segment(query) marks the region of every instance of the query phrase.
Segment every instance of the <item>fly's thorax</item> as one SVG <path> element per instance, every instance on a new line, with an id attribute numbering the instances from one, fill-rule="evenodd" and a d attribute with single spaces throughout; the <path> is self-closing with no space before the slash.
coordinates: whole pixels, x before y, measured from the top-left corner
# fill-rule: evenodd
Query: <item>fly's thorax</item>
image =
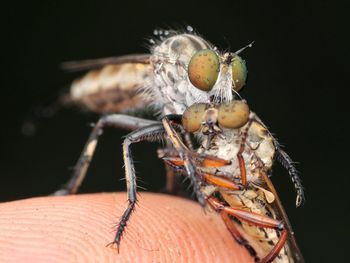
<path id="1" fill-rule="evenodd" d="M 207 49 L 211 48 L 211 45 L 201 37 L 191 34 L 181 34 L 172 36 L 157 44 L 152 49 L 152 54 L 151 63 L 153 67 L 155 79 L 154 87 L 150 87 L 153 94 L 153 100 L 158 103 L 166 106 L 163 108 L 164 114 L 182 114 L 187 107 L 195 102 L 198 97 L 207 96 L 205 92 L 195 89 L 188 80 L 187 67 L 193 54 L 203 49 Z"/>

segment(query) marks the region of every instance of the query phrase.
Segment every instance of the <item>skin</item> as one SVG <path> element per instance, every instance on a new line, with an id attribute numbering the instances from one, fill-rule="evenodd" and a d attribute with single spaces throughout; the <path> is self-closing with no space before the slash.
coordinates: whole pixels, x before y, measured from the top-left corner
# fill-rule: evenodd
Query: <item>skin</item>
<path id="1" fill-rule="evenodd" d="M 113 240 L 115 225 L 127 204 L 126 199 L 126 193 L 103 193 L 55 197 L 40 197 L 4 203 L 0 204 L 0 262 L 138 262 L 253 262 L 246 250 L 235 242 L 218 214 L 207 209 L 205 211 L 196 203 L 185 199 L 161 194 L 141 193 L 138 197 L 139 201 L 135 211 L 132 215 L 122 239 L 119 254 L 115 246 L 105 246 Z"/>

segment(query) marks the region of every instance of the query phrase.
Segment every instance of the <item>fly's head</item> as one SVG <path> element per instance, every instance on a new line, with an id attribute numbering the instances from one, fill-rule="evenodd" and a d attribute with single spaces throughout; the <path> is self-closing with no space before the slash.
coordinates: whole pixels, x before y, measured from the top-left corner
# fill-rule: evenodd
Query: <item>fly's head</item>
<path id="1" fill-rule="evenodd" d="M 158 103 L 164 115 L 169 114 L 182 114 L 189 107 L 195 103 L 211 103 L 218 104 L 232 101 L 245 84 L 247 76 L 247 69 L 244 61 L 239 55 L 246 47 L 251 46 L 251 44 L 235 52 L 229 52 L 225 53 L 219 52 L 217 48 L 199 36 L 192 34 L 178 34 L 169 37 L 153 47 L 152 50 L 153 55 L 151 60 L 154 69 L 155 83 L 154 87 L 158 87 L 152 90 L 155 103 Z"/>
<path id="2" fill-rule="evenodd" d="M 238 93 L 246 83 L 247 74 L 247 70 L 245 62 L 238 54 L 243 51 L 247 47 L 252 45 L 251 44 L 233 53 L 231 52 L 220 54 L 215 50 L 211 49 L 204 49 L 196 52 L 192 57 L 188 65 L 187 71 L 189 80 L 192 85 L 195 88 L 206 93 L 209 101 L 213 103 L 230 102 L 234 97 L 234 93 Z"/>
<path id="3" fill-rule="evenodd" d="M 208 103 L 196 103 L 187 108 L 184 113 L 182 117 L 182 124 L 184 128 L 187 132 L 194 133 L 199 132 L 204 135 L 209 135 L 207 136 L 213 137 L 221 133 L 223 129 L 238 129 L 244 126 L 248 122 L 249 118 L 250 111 L 248 106 L 245 101 L 235 100 L 218 104 Z"/>

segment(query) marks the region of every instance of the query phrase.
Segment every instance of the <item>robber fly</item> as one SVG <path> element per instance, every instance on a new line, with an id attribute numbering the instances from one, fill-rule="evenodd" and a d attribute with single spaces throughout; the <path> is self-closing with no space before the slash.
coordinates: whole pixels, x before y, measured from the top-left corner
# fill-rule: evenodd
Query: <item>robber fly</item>
<path id="1" fill-rule="evenodd" d="M 95 112 L 106 113 L 96 123 L 76 166 L 74 174 L 65 187 L 54 193 L 58 195 L 76 193 L 85 175 L 101 134 L 106 126 L 134 130 L 127 135 L 122 146 L 128 197 L 128 205 L 121 218 L 112 244 L 119 246 L 123 232 L 136 204 L 136 179 L 133 161 L 130 154 L 130 144 L 162 137 L 167 139 L 167 147 L 159 152 L 159 156 L 175 171 L 189 178 L 193 186 L 193 190 L 200 205 L 209 206 L 219 213 L 233 237 L 238 243 L 245 247 L 255 261 L 266 262 L 303 262 L 303 258 L 295 240 L 293 231 L 276 192 L 269 178 L 272 165 L 275 156 L 288 171 L 297 193 L 297 207 L 301 204 L 304 198 L 304 192 L 297 172 L 291 160 L 255 113 L 251 111 L 246 101 L 239 96 L 238 92 L 245 84 L 247 72 L 245 62 L 239 55 L 247 46 L 235 52 L 222 53 L 213 45 L 190 30 L 184 33 L 169 31 L 157 31 L 157 39 L 152 41 L 150 54 L 130 55 L 112 58 L 65 63 L 64 68 L 71 70 L 83 70 L 95 68 L 71 85 L 70 101 L 81 104 Z M 150 105 L 155 109 L 158 120 L 148 120 L 129 115 L 114 113 Z M 199 147 L 194 147 L 192 133 L 199 142 Z"/>

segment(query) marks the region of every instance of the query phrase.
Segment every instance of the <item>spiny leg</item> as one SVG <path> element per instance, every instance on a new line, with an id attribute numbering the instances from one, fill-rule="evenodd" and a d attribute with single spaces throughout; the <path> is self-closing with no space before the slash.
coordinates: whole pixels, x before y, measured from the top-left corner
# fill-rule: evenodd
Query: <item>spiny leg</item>
<path id="1" fill-rule="evenodd" d="M 148 126 L 135 131 L 127 135 L 124 141 L 123 146 L 123 156 L 125 167 L 125 177 L 127 185 L 128 202 L 128 206 L 124 212 L 122 216 L 118 225 L 114 241 L 110 244 L 116 244 L 119 252 L 119 247 L 121 238 L 126 226 L 127 222 L 135 207 L 137 201 L 136 190 L 136 177 L 135 173 L 134 164 L 131 156 L 130 147 L 131 144 L 143 141 L 152 139 L 156 139 L 164 135 L 165 131 L 161 123 Z"/>
<path id="2" fill-rule="evenodd" d="M 173 116 L 170 115 L 163 118 L 162 122 L 167 134 L 169 139 L 173 144 L 174 147 L 178 152 L 181 159 L 184 160 L 184 166 L 193 186 L 194 193 L 196 194 L 197 199 L 201 206 L 205 207 L 206 202 L 203 194 L 200 189 L 200 178 L 198 178 L 198 174 L 190 151 L 182 141 L 172 126 L 172 121 L 177 118 L 175 117 L 173 120 Z"/>
<path id="3" fill-rule="evenodd" d="M 91 161 L 95 151 L 98 141 L 99 136 L 103 133 L 103 129 L 107 127 L 122 128 L 126 129 L 133 130 L 153 124 L 158 122 L 130 116 L 126 115 L 118 114 L 112 114 L 101 117 L 95 125 L 91 132 L 86 144 L 75 166 L 74 171 L 71 177 L 67 183 L 60 189 L 52 195 L 60 195 L 75 194 L 85 177 L 86 173 Z"/>
<path id="4" fill-rule="evenodd" d="M 179 185 L 179 174 L 175 173 L 173 169 L 165 162 L 166 170 L 166 189 L 168 193 L 175 195 L 179 195 L 179 190 L 180 192 Z M 194 150 L 194 149 L 190 134 L 186 131 L 185 130 L 182 125 L 177 125 L 176 129 L 177 128 L 184 139 L 184 141 L 187 147 L 192 151 Z M 175 150 L 171 144 L 171 143 L 168 139 L 167 141 L 168 145 L 167 149 L 172 149 L 175 153 Z"/>
<path id="5" fill-rule="evenodd" d="M 166 178 L 166 192 L 173 195 L 178 195 L 179 193 L 178 184 L 177 180 L 179 175 L 165 162 Z M 181 125 L 177 125 L 177 128 L 180 132 L 183 137 L 187 147 L 192 151 L 193 151 L 193 146 L 191 138 L 189 133 L 185 131 L 185 130 Z M 172 154 L 176 153 L 177 156 L 177 152 L 173 147 L 169 139 L 167 139 L 166 143 L 167 147 L 158 151 L 158 156 L 163 154 L 164 156 L 164 152 L 172 152 Z"/>
<path id="6" fill-rule="evenodd" d="M 263 263 L 267 263 L 271 262 L 276 258 L 283 247 L 287 239 L 288 234 L 287 230 L 282 222 L 273 218 L 237 208 L 229 206 L 226 206 L 222 203 L 215 197 L 209 197 L 208 200 L 210 206 L 214 208 L 214 210 L 227 213 L 227 214 L 237 218 L 240 220 L 245 221 L 251 224 L 255 225 L 259 227 L 270 228 L 274 229 L 278 231 L 282 231 L 282 235 L 280 237 L 279 241 L 275 245 L 268 255 L 264 257 L 261 261 Z"/>
<path id="7" fill-rule="evenodd" d="M 265 127 L 272 139 L 277 153 L 277 159 L 288 172 L 291 179 L 294 185 L 297 194 L 296 205 L 298 208 L 305 200 L 304 188 L 303 188 L 299 174 L 297 170 L 294 165 L 294 163 L 288 154 L 283 150 L 281 146 L 277 140 L 271 133 L 268 129 L 267 127 L 262 121 L 255 113 L 253 117 L 257 122 L 258 122 Z"/>
<path id="8" fill-rule="evenodd" d="M 305 200 L 304 188 L 303 188 L 299 174 L 296 168 L 295 167 L 293 162 L 289 155 L 283 150 L 282 151 L 281 147 L 278 142 L 274 137 L 273 141 L 278 154 L 277 158 L 282 165 L 288 172 L 291 179 L 294 185 L 295 190 L 297 194 L 296 205 L 297 207 L 301 206 L 301 205 Z"/>

